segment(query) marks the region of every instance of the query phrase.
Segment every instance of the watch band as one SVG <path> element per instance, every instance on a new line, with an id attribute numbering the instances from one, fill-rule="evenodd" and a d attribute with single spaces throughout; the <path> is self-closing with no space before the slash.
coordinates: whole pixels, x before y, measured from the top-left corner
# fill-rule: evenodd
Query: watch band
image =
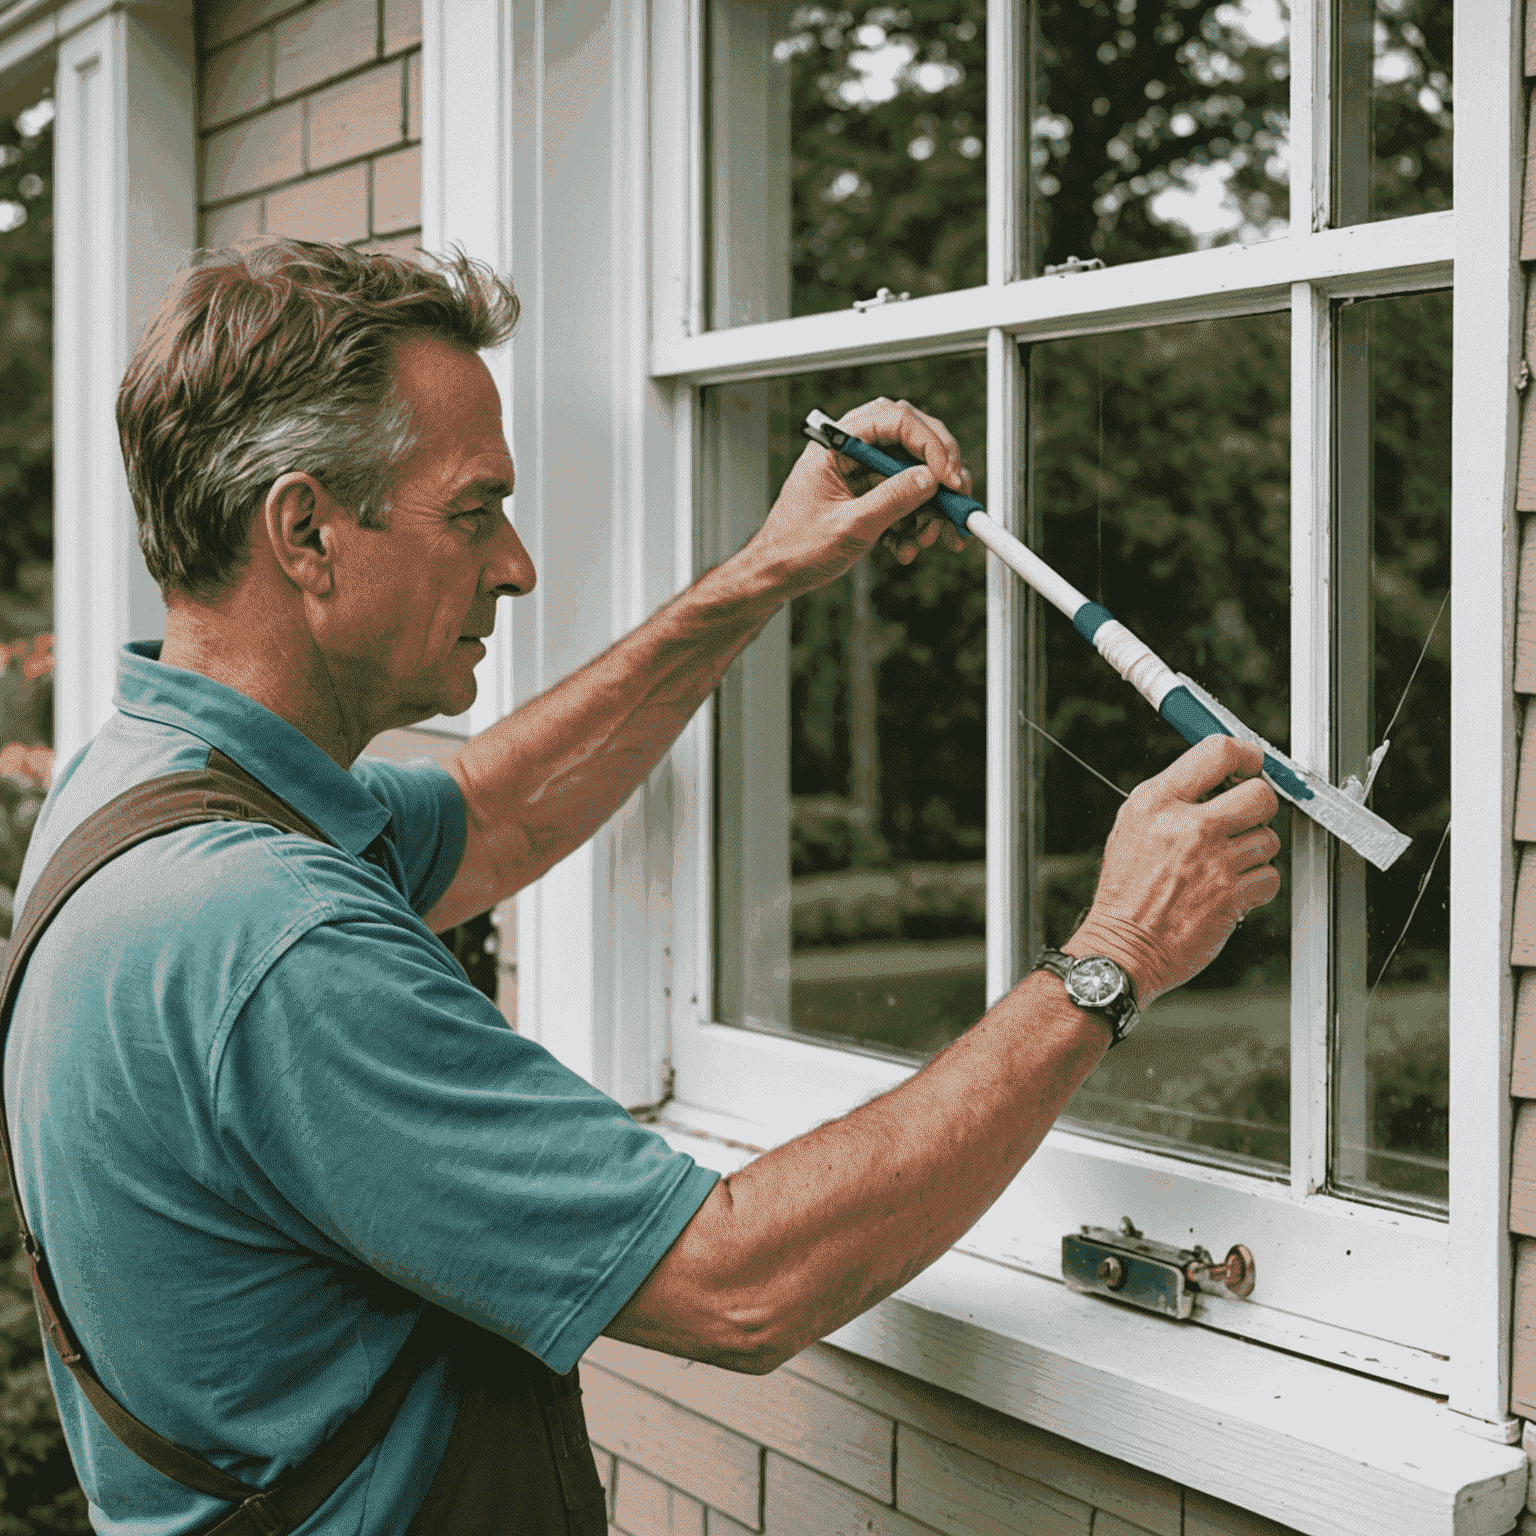
<path id="1" fill-rule="evenodd" d="M 1045 969 L 1063 981 L 1069 999 L 1076 1006 L 1103 1019 L 1112 1030 L 1111 1049 L 1122 1042 L 1134 1029 L 1140 1017 L 1133 979 L 1118 963 L 1103 955 L 1075 957 L 1056 949 L 1047 948 L 1041 951 L 1029 973 Z M 1119 980 L 1119 989 L 1101 1002 L 1095 999 L 1103 993 L 1107 971 Z"/>

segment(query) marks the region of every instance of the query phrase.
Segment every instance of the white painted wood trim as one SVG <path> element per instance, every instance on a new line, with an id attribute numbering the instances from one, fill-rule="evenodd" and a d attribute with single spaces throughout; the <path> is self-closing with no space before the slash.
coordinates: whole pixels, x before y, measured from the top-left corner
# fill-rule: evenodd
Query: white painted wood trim
<path id="1" fill-rule="evenodd" d="M 1025 955 L 1022 828 L 1024 800 L 1030 788 L 1022 779 L 1020 712 L 1024 705 L 1021 642 L 1029 603 L 1027 590 L 1000 559 L 988 558 L 986 570 L 987 609 L 986 840 L 986 995 L 989 1006 L 1012 988 L 1027 961 Z M 991 516 L 1018 537 L 1024 516 L 1021 489 L 1024 383 L 1018 346 L 1010 336 L 993 329 L 987 342 L 987 482 Z"/>
<path id="2" fill-rule="evenodd" d="M 1524 1502 L 1528 1467 L 1523 1451 L 1461 1433 L 1455 1416 L 1431 1398 L 1217 1333 L 1070 1292 L 1061 1284 L 1010 1265 L 953 1250 L 889 1299 L 827 1338 L 827 1342 L 1315 1536 L 1355 1536 L 1364 1531 L 1409 1536 L 1505 1536 Z M 753 1154 L 724 1141 L 670 1128 L 668 1142 L 724 1174 L 742 1166 Z"/>
<path id="3" fill-rule="evenodd" d="M 1083 1225 L 1115 1227 L 1126 1214 L 1152 1239 L 1202 1244 L 1218 1254 L 1241 1242 L 1257 1256 L 1259 1282 L 1252 1303 L 1229 1307 L 1208 1320 L 1225 1331 L 1263 1340 L 1286 1334 L 1295 1352 L 1337 1358 L 1362 1371 L 1445 1393 L 1445 1357 L 1452 1347 L 1457 1285 L 1446 1223 L 1325 1195 L 1294 1201 L 1280 1184 L 1057 1128 L 959 1246 L 991 1260 L 1050 1275 L 1060 1272 L 1061 1237 Z M 768 1034 L 703 1024 L 677 1043 L 677 1102 L 667 1108 L 671 1123 L 755 1147 L 776 1147 L 906 1080 L 901 1064 Z M 752 1118 L 710 1111 L 724 1100 L 719 1077 L 751 1085 Z M 714 1098 L 694 1098 L 702 1085 Z"/>
<path id="4" fill-rule="evenodd" d="M 886 1302 L 827 1338 L 829 1342 L 1313 1536 L 1357 1536 L 1362 1530 L 1413 1536 L 1505 1536 L 1524 1504 L 1528 1465 L 1523 1451 L 1461 1434 L 1446 1409 L 1419 1395 L 1273 1352 L 1257 1358 L 1253 1346 L 1206 1330 L 1186 1329 L 966 1255 L 952 1252 Z"/>
<path id="5" fill-rule="evenodd" d="M 1295 283 L 1310 282 L 1335 295 L 1381 293 L 1448 283 L 1455 240 L 1455 214 L 1444 212 L 1284 238 L 1249 246 L 1236 245 L 1072 275 L 1061 275 L 920 298 L 863 312 L 842 311 L 711 332 L 671 343 L 656 338 L 649 363 L 652 375 L 706 383 L 808 370 L 976 346 L 994 326 L 1029 340 L 1285 308 Z"/>
<path id="6" fill-rule="evenodd" d="M 1451 609 L 1451 707 L 1450 1146 L 1451 1235 L 1459 1266 L 1451 1405 L 1478 1419 L 1500 1422 L 1507 1415 L 1513 1258 L 1506 1223 L 1511 1147 L 1509 1083 L 1513 1008 L 1509 948 L 1514 870 L 1510 835 L 1516 762 L 1512 677 L 1516 520 L 1513 515 L 1519 401 L 1513 384 L 1522 349 L 1522 277 L 1517 260 L 1525 145 L 1521 7 L 1512 0 L 1457 6 L 1455 25 L 1457 121 L 1454 171 L 1457 203 L 1454 306 L 1452 447 L 1452 566 L 1464 596 Z"/>
<path id="7" fill-rule="evenodd" d="M 612 314 L 613 446 L 609 496 L 618 557 L 610 563 L 610 608 L 615 636 L 636 628 L 677 589 L 673 558 L 674 455 L 672 390 L 646 378 L 652 281 L 650 264 L 626 253 L 646 252 L 654 210 L 648 184 L 651 100 L 648 91 L 650 19 L 644 0 L 614 0 L 611 144 Z M 596 1081 L 623 1104 L 653 1103 L 662 1097 L 667 1049 L 671 888 L 671 766 L 665 758 L 601 833 L 611 868 L 606 911 L 599 907 L 594 949 L 607 971 L 609 989 L 597 1016 Z"/>
<path id="8" fill-rule="evenodd" d="M 651 151 L 650 192 L 651 338 L 673 344 L 700 329 L 697 307 L 702 275 L 702 234 L 700 230 L 702 156 L 695 149 L 701 130 L 701 67 L 696 29 L 690 25 L 690 0 L 657 0 L 653 8 L 650 54 Z"/>
<path id="9" fill-rule="evenodd" d="M 1292 7 L 1290 50 L 1291 82 L 1290 103 L 1291 231 L 1294 236 L 1322 231 L 1329 226 L 1331 143 L 1331 71 L 1333 7 L 1327 0 L 1303 0 Z"/>
<path id="10" fill-rule="evenodd" d="M 164 605 L 143 564 L 115 427 L 115 396 L 129 355 L 173 275 L 186 265 L 196 239 L 196 159 L 192 93 L 193 49 L 190 24 L 158 9 L 108 14 L 61 43 L 57 59 L 54 210 L 55 625 L 58 655 L 55 683 L 55 745 L 62 762 L 86 743 L 112 714 L 118 648 L 129 638 L 157 638 L 163 633 Z"/>
<path id="11" fill-rule="evenodd" d="M 1027 119 L 1028 88 L 1023 73 L 1028 64 L 1024 0 L 992 0 L 987 9 L 987 113 L 986 140 L 988 285 L 995 288 L 1022 277 L 1022 245 L 1025 187 L 1033 172 L 1030 166 L 1031 126 Z"/>
<path id="12" fill-rule="evenodd" d="M 514 117 L 512 0 L 422 0 L 422 246 L 430 253 L 447 253 L 454 244 L 513 280 Z M 435 716 L 424 727 L 465 737 L 483 730 L 511 711 L 514 701 L 514 625 L 505 604 L 498 604 L 497 625 L 475 674 L 479 693 L 470 709 L 455 717 Z M 504 430 L 511 443 L 513 416 L 513 355 L 511 343 L 483 356 L 501 396 Z"/>
<path id="13" fill-rule="evenodd" d="M 1330 300 L 1308 283 L 1293 288 L 1291 324 L 1291 653 L 1290 756 L 1330 779 L 1331 658 L 1329 645 L 1316 642 L 1330 633 L 1332 465 L 1332 322 Z M 1291 1099 L 1291 1187 L 1301 1198 L 1321 1190 L 1327 1181 L 1330 1080 L 1330 962 L 1331 892 L 1328 836 L 1309 818 L 1292 814 Z"/>
<path id="14" fill-rule="evenodd" d="M 19 0 L 0 15 L 0 74 L 8 73 L 12 68 L 82 31 L 112 11 L 122 9 L 121 0 Z M 175 31 L 180 24 L 170 17 L 170 28 Z M 146 6 L 135 6 L 136 11 L 148 10 Z"/>

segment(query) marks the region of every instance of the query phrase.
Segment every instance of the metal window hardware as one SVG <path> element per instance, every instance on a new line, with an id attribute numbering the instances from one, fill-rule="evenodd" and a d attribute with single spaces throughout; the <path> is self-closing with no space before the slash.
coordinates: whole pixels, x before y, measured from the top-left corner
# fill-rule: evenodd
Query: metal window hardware
<path id="1" fill-rule="evenodd" d="M 1082 272 L 1105 269 L 1105 262 L 1099 258 L 1080 258 L 1070 254 L 1064 263 L 1044 266 L 1044 275 L 1070 275 Z"/>
<path id="2" fill-rule="evenodd" d="M 1253 1293 L 1256 1263 L 1249 1248 L 1235 1244 L 1219 1264 L 1202 1245 L 1184 1249 L 1146 1239 L 1126 1216 L 1118 1231 L 1085 1225 L 1076 1233 L 1062 1238 L 1062 1269 L 1064 1282 L 1074 1291 L 1111 1297 L 1166 1316 L 1183 1319 L 1191 1315 L 1194 1296 L 1203 1286 L 1242 1299 Z"/>
<path id="3" fill-rule="evenodd" d="M 880 287 L 872 298 L 853 301 L 851 308 L 861 313 L 891 303 L 906 301 L 910 299 L 910 292 L 894 293 L 889 287 Z"/>

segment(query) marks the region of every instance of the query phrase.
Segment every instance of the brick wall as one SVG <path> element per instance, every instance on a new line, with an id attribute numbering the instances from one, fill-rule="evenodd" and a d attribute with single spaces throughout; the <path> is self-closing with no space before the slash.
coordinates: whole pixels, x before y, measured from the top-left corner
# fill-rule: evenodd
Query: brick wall
<path id="1" fill-rule="evenodd" d="M 931 1536 L 1294 1536 L 1285 1527 L 830 1346 L 817 1345 L 766 1378 L 741 1376 L 603 1339 L 583 1360 L 582 1379 L 589 1427 L 609 1499 L 611 1530 L 628 1536 Z"/>
<path id="2" fill-rule="evenodd" d="M 258 234 L 278 234 L 413 251 L 420 243 L 420 0 L 206 0 L 197 7 L 198 30 L 201 241 L 210 247 Z"/>

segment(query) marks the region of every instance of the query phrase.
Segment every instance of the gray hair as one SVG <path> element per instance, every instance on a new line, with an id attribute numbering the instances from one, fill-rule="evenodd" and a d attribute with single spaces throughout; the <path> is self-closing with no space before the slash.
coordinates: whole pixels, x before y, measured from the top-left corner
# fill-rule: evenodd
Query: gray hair
<path id="1" fill-rule="evenodd" d="M 515 330 L 521 305 L 509 282 L 458 251 L 429 268 L 400 255 L 364 252 L 338 245 L 282 239 L 250 242 L 208 254 L 177 277 L 130 360 L 116 403 L 119 434 L 146 565 L 163 590 L 206 600 L 228 591 L 249 557 L 251 526 L 274 480 L 291 470 L 309 473 L 366 528 L 384 526 L 396 471 L 416 443 L 409 407 L 394 391 L 396 345 L 408 336 L 433 336 L 472 353 L 502 344 Z"/>

